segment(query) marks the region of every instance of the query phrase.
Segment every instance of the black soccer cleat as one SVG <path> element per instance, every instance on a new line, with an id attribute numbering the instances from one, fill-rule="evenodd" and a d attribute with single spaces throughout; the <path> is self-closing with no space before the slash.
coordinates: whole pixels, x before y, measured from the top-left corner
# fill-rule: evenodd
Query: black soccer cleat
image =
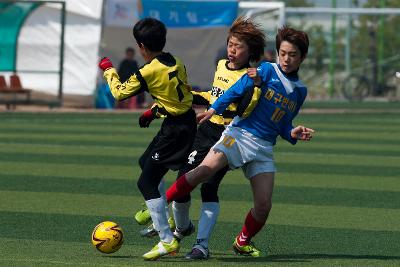
<path id="1" fill-rule="evenodd" d="M 195 232 L 195 227 L 191 221 L 187 229 L 183 230 L 184 231 L 177 229 L 179 228 L 175 228 L 175 231 L 173 233 L 174 237 L 179 241 L 180 241 L 185 237 L 190 235 Z"/>
<path id="2" fill-rule="evenodd" d="M 209 259 L 209 255 L 210 255 L 208 248 L 206 248 L 199 244 L 195 244 L 190 252 L 186 254 L 185 259 L 190 260 L 205 260 Z"/>

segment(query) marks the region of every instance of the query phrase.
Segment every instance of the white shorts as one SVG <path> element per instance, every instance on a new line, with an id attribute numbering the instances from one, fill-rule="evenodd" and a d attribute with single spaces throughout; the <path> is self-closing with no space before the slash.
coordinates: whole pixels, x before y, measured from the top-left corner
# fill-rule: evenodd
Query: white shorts
<path id="1" fill-rule="evenodd" d="M 258 174 L 268 172 L 275 172 L 276 170 L 273 157 L 273 145 L 272 143 L 260 138 L 245 130 L 239 127 L 235 127 L 230 124 L 224 131 L 219 141 L 214 145 L 212 149 L 224 153 L 227 158 L 230 169 L 235 169 L 241 167 L 246 177 L 250 178 Z"/>

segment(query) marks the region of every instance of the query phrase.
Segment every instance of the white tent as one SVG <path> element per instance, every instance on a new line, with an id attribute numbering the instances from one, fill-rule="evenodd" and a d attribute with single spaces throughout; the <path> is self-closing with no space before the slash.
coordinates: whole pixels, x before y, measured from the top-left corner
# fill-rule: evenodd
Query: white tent
<path id="1" fill-rule="evenodd" d="M 24 23 L 19 34 L 17 54 L 16 71 L 20 75 L 23 84 L 35 90 L 41 91 L 52 94 L 57 94 L 59 86 L 59 78 L 61 51 L 61 5 L 57 3 L 45 3 L 33 11 Z M 101 17 L 103 0 L 66 0 L 65 35 L 64 41 L 63 70 L 63 93 L 69 94 L 92 95 L 96 87 L 97 66 L 99 45 L 101 36 Z"/>

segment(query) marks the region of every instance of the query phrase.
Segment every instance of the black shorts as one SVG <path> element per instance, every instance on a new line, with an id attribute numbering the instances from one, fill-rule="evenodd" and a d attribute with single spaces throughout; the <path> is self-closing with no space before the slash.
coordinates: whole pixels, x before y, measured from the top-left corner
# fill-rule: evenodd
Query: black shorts
<path id="1" fill-rule="evenodd" d="M 186 172 L 196 167 L 201 163 L 208 153 L 210 149 L 220 138 L 225 128 L 223 125 L 219 125 L 211 122 L 207 120 L 205 123 L 201 124 L 198 128 L 196 136 L 188 158 L 186 163 L 188 168 L 185 172 Z"/>
<path id="2" fill-rule="evenodd" d="M 207 121 L 200 125 L 197 131 L 197 134 L 190 153 L 187 162 L 184 167 L 180 169 L 177 178 L 193 169 L 199 165 L 204 159 L 213 145 L 219 140 L 225 128 L 223 125 L 215 124 L 209 121 Z M 219 202 L 218 195 L 218 191 L 219 185 L 229 168 L 230 167 L 226 166 L 213 175 L 210 179 L 202 184 L 201 189 L 202 202 Z M 181 203 L 185 203 L 191 200 L 190 194 L 175 200 L 176 202 Z"/>
<path id="3" fill-rule="evenodd" d="M 195 111 L 191 109 L 184 114 L 177 116 L 172 116 L 165 118 L 159 131 L 139 160 L 139 164 L 143 168 L 144 164 L 147 160 L 151 160 L 154 164 L 159 165 L 172 170 L 179 170 L 186 162 L 196 135 L 197 130 L 196 117 Z"/>

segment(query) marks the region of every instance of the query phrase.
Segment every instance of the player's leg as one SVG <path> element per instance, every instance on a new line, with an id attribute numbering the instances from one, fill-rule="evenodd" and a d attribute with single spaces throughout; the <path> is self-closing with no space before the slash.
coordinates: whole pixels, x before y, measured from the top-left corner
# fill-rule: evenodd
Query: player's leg
<path id="1" fill-rule="evenodd" d="M 191 198 L 190 193 L 186 195 L 172 201 L 172 210 L 176 228 L 175 227 L 174 235 L 180 240 L 186 236 L 192 234 L 195 230 L 194 226 L 191 221 L 189 212 L 191 204 Z M 191 170 L 193 165 L 187 164 L 178 172 L 177 179 L 183 174 Z"/>
<path id="2" fill-rule="evenodd" d="M 219 126 L 216 126 L 212 123 L 208 122 L 200 125 L 197 132 L 191 151 L 188 157 L 187 162 L 184 167 L 180 169 L 179 173 L 177 178 L 193 169 L 199 165 L 204 159 L 207 155 L 210 149 L 219 139 L 224 128 Z M 191 221 L 189 216 L 190 202 L 190 194 L 186 195 L 186 196 L 176 199 L 172 204 L 175 219 L 176 223 L 176 230 L 175 235 L 181 238 L 190 234 L 194 231 L 194 227 Z"/>
<path id="3" fill-rule="evenodd" d="M 190 219 L 189 215 L 189 211 L 191 203 L 191 198 L 189 194 L 172 202 L 172 208 L 174 219 L 170 218 L 170 222 L 174 222 L 174 229 L 175 227 L 174 236 L 180 239 L 193 233 L 195 229 Z M 210 148 L 215 143 L 214 140 L 210 140 L 209 133 L 211 132 L 204 129 L 203 130 L 204 126 L 200 126 L 199 130 L 196 135 L 196 137 L 186 163 L 179 171 L 178 174 L 177 179 L 182 175 L 198 166 L 202 161 L 207 154 Z M 154 236 L 155 232 L 152 226 L 150 226 L 140 231 L 141 235 L 148 237 Z M 146 215 L 148 220 L 151 220 L 148 210 L 144 209 L 136 213 L 137 217 L 144 218 Z M 162 181 L 159 188 L 162 193 L 161 187 Z M 170 201 L 168 198 L 167 200 L 168 204 Z"/>
<path id="4" fill-rule="evenodd" d="M 190 158 L 189 152 L 191 151 L 193 141 L 196 136 L 197 128 L 195 120 L 195 113 L 192 111 L 182 117 L 170 118 L 166 118 L 163 123 L 162 128 L 163 130 L 158 133 L 158 140 L 152 142 L 157 149 L 153 149 L 149 154 L 153 155 L 157 155 L 157 161 L 161 164 L 169 169 L 176 170 L 182 167 Z M 169 217 L 170 226 L 175 228 L 175 224 L 172 217 Z M 146 215 L 147 210 L 143 210 L 136 213 L 136 215 L 141 216 L 142 214 Z M 149 233 L 149 228 L 142 230 L 147 234 Z M 166 213 L 169 215 L 168 207 L 166 207 Z M 160 183 L 160 192 L 164 192 L 161 188 L 161 184 Z M 158 152 L 154 154 L 153 150 Z M 170 202 L 167 198 L 168 203 Z"/>
<path id="5" fill-rule="evenodd" d="M 199 166 L 187 173 L 179 177 L 169 188 L 166 193 L 167 200 L 172 200 L 177 199 L 186 195 L 190 193 L 199 183 L 204 182 L 211 178 L 216 172 L 228 165 L 227 159 L 224 153 L 213 149 L 211 149 L 205 158 Z"/>
<path id="6" fill-rule="evenodd" d="M 158 132 L 149 145 L 138 161 L 140 168 L 143 170 L 145 164 L 148 160 L 152 161 L 151 157 L 154 152 L 153 151 L 159 142 L 161 134 L 161 132 Z M 137 223 L 141 225 L 146 225 L 151 222 L 151 217 L 148 209 L 145 206 L 145 208 L 137 212 L 136 213 L 134 217 Z M 158 189 L 161 195 L 161 196 L 165 196 L 165 184 L 164 179 L 161 179 L 161 180 L 159 184 Z M 141 230 L 141 235 L 148 236 L 146 235 L 153 236 L 155 235 L 153 233 L 157 234 L 157 233 L 146 228 L 147 230 L 142 232 Z M 166 204 L 166 210 L 168 216 L 168 207 Z M 148 226 L 152 228 L 152 225 Z M 147 232 L 151 232 L 150 234 Z"/>
<path id="7" fill-rule="evenodd" d="M 153 172 L 157 172 L 157 168 L 165 169 L 178 170 L 186 160 L 191 149 L 197 130 L 195 111 L 190 110 L 184 114 L 175 117 L 171 116 L 164 119 L 160 132 L 160 137 L 158 141 L 154 146 L 154 149 L 151 154 L 151 160 L 147 160 L 145 164 L 144 171 Z M 150 251 L 142 256 L 146 259 L 156 259 L 161 256 L 179 251 L 179 243 L 177 239 L 173 237 L 171 230 L 169 228 L 168 220 L 165 211 L 165 199 L 160 194 L 158 190 L 158 186 L 166 171 L 158 178 L 154 193 L 158 195 L 157 203 L 153 207 L 146 201 L 148 207 L 156 230 L 159 231 L 160 238 L 165 238 Z M 172 242 L 168 243 L 169 239 Z"/>
<path id="8" fill-rule="evenodd" d="M 254 206 L 248 213 L 241 231 L 235 239 L 233 246 L 236 253 L 243 255 L 247 255 L 257 257 L 260 255 L 260 251 L 251 243 L 251 238 L 255 236 L 264 226 L 272 206 L 272 197 L 274 182 L 274 172 L 269 172 L 265 173 L 261 173 L 254 176 L 250 179 L 254 202 Z"/>
<path id="9" fill-rule="evenodd" d="M 143 171 L 145 164 L 148 160 L 151 160 L 151 155 L 153 150 L 157 143 L 160 138 L 160 132 L 157 133 L 157 134 L 150 143 L 147 148 L 141 156 L 138 161 L 138 163 L 142 171 Z M 137 212 L 136 213 L 134 217 L 137 223 L 141 225 L 144 225 L 148 224 L 151 220 L 150 214 L 148 209 L 145 206 L 143 209 Z"/>
<path id="10" fill-rule="evenodd" d="M 198 225 L 198 229 L 196 242 L 193 246 L 191 251 L 185 256 L 186 259 L 197 260 L 203 260 L 209 258 L 209 240 L 217 220 L 219 213 L 220 208 L 219 204 L 218 191 L 219 185 L 224 176 L 228 170 L 227 166 L 216 173 L 211 179 L 206 182 L 202 184 L 201 188 L 202 204 L 200 212 L 200 217 Z"/>
<path id="11" fill-rule="evenodd" d="M 148 209 L 155 228 L 159 232 L 160 242 L 151 250 L 143 255 L 144 259 L 149 260 L 156 259 L 164 255 L 177 252 L 179 249 L 179 244 L 173 236 L 168 223 L 168 219 L 165 212 L 165 207 L 166 203 L 164 198 L 161 195 L 158 189 L 159 184 L 163 176 L 167 173 L 168 169 L 152 160 L 147 160 L 144 165 L 142 173 L 137 184 L 139 189 L 144 196 L 146 205 Z"/>
<path id="12" fill-rule="evenodd" d="M 138 224 L 143 225 L 149 224 L 149 225 L 141 230 L 140 229 L 140 234 L 142 237 L 146 237 L 150 238 L 158 235 L 157 231 L 154 226 L 152 222 L 149 210 L 148 210 L 146 206 L 145 208 L 135 213 L 135 219 Z M 169 209 L 166 199 L 165 201 L 166 205 L 165 206 L 166 217 L 168 218 L 168 222 L 171 230 L 175 231 L 176 226 L 175 223 L 174 218 L 170 216 Z M 165 178 L 163 178 L 160 183 L 158 187 L 161 196 L 165 199 Z"/>
<path id="13" fill-rule="evenodd" d="M 165 212 L 169 222 L 170 228 L 173 229 L 175 228 L 175 224 L 173 218 L 168 214 L 170 214 L 169 209 L 168 203 L 166 199 L 165 192 L 166 188 L 165 187 L 165 178 L 162 178 L 162 179 L 159 184 L 158 189 L 160 193 L 160 194 L 164 199 L 166 204 L 165 207 Z"/>
<path id="14" fill-rule="evenodd" d="M 186 236 L 188 236 L 194 232 L 195 228 L 193 224 L 190 219 L 189 212 L 191 204 L 191 198 L 190 193 L 172 202 L 172 207 L 173 217 L 169 216 L 168 204 L 166 207 L 166 212 L 171 229 L 173 229 L 175 237 L 181 240 Z M 144 223 L 139 223 L 139 221 L 151 222 L 150 211 L 146 208 L 141 210 L 136 213 L 135 218 L 137 222 L 142 225 Z M 158 234 L 152 223 L 147 227 L 140 231 L 141 236 L 146 237 L 152 237 Z M 160 195 L 165 196 L 165 192 L 163 188 L 165 183 L 163 178 L 159 186 Z M 178 178 L 184 173 L 191 169 L 183 168 L 178 173 Z"/>

